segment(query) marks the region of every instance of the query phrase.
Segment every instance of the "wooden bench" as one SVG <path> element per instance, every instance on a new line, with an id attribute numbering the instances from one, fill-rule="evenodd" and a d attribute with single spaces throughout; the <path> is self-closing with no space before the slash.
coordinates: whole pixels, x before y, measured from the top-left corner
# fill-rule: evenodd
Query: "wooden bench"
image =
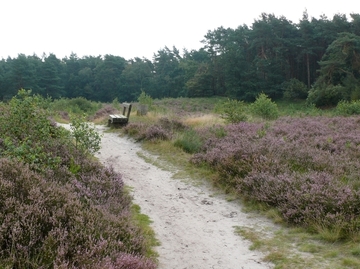
<path id="1" fill-rule="evenodd" d="M 126 125 L 129 121 L 130 114 L 131 112 L 132 104 L 128 103 L 123 103 L 122 105 L 121 103 L 122 110 L 122 114 L 115 114 L 109 115 L 108 124 L 109 127 L 113 127 Z"/>

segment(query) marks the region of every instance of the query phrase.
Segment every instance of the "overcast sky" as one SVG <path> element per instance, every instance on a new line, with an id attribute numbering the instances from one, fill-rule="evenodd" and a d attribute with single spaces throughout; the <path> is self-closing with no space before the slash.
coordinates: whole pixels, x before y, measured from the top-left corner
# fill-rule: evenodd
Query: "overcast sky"
<path id="1" fill-rule="evenodd" d="M 221 26 L 235 29 L 240 25 L 245 24 L 251 26 L 255 19 L 258 19 L 262 12 L 271 13 L 278 17 L 282 15 L 297 24 L 306 8 L 310 17 L 319 18 L 323 13 L 330 19 L 337 13 L 346 14 L 349 19 L 349 13 L 360 13 L 360 3 L 355 0 L 341 0 L 337 1 L 309 0 L 290 1 L 276 0 L 249 0 L 245 1 L 233 0 L 184 0 L 180 1 L 164 0 L 60 0 L 0 0 L 0 58 L 15 57 L 20 53 L 27 55 L 39 55 L 53 53 L 59 58 L 67 57 L 73 52 L 82 57 L 87 55 L 94 56 L 109 54 L 120 56 L 129 59 L 136 57 L 152 59 L 154 53 L 166 46 L 170 48 L 174 46 L 182 52 L 183 48 L 190 50 L 202 47 L 201 41 L 208 30 L 213 30 Z"/>

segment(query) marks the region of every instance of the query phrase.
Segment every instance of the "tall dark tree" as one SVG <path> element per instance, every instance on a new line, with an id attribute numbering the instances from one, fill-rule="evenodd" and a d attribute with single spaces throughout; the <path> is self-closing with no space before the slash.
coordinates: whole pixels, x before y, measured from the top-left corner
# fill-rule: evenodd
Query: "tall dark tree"
<path id="1" fill-rule="evenodd" d="M 306 84 L 309 89 L 316 78 L 316 71 L 318 68 L 318 59 L 317 51 L 322 50 L 318 46 L 315 39 L 315 31 L 314 26 L 309 20 L 307 11 L 303 12 L 303 17 L 299 24 L 299 30 L 301 38 L 297 44 L 298 50 L 298 54 L 296 58 L 298 63 L 298 75 L 295 77 Z"/>
<path id="2" fill-rule="evenodd" d="M 208 54 L 203 48 L 198 51 L 194 50 L 190 51 L 184 50 L 184 54 L 182 59 L 180 63 L 180 67 L 183 71 L 185 84 L 185 96 L 192 97 L 199 97 L 210 96 L 214 95 L 213 93 L 211 67 L 210 62 L 210 58 Z"/>
<path id="3" fill-rule="evenodd" d="M 59 98 L 65 96 L 64 85 L 64 65 L 53 53 L 48 56 L 44 56 L 44 61 L 41 68 L 40 73 L 41 76 L 40 80 L 39 85 L 41 89 L 40 91 L 42 95 L 47 96 L 54 98 Z"/>
<path id="4" fill-rule="evenodd" d="M 164 97 L 176 97 L 184 95 L 184 84 L 185 84 L 183 71 L 180 66 L 181 57 L 178 50 L 175 46 L 171 51 L 167 46 L 165 48 L 158 51 L 156 55 L 155 53 L 153 58 L 154 70 L 154 79 L 158 90 L 153 97 L 155 98 Z"/>
<path id="5" fill-rule="evenodd" d="M 350 23 L 351 32 L 356 35 L 360 36 L 360 14 L 350 14 L 350 15 L 352 19 L 351 24 Z"/>
<path id="6" fill-rule="evenodd" d="M 75 53 L 71 53 L 69 57 L 64 57 L 63 61 L 65 65 L 65 93 L 66 97 L 70 97 L 83 96 L 81 92 L 82 92 L 81 86 L 79 84 L 79 72 L 81 68 L 80 64 L 80 60 L 76 54 Z"/>
<path id="7" fill-rule="evenodd" d="M 356 82 L 360 82 L 360 36 L 355 35 L 350 33 L 340 33 L 338 38 L 327 48 L 326 53 L 322 59 L 320 63 L 320 75 L 317 81 L 319 83 L 329 84 L 336 85 L 346 85 L 346 82 L 350 80 Z"/>
<path id="8" fill-rule="evenodd" d="M 135 59 L 130 60 L 123 71 L 121 75 L 121 91 L 119 92 L 118 101 L 131 101 L 136 100 L 143 90 L 152 97 L 154 93 L 153 90 L 153 72 L 154 68 L 152 63 L 147 59 L 133 58 Z"/>
<path id="9" fill-rule="evenodd" d="M 95 84 L 96 98 L 101 101 L 108 102 L 113 100 L 119 96 L 121 91 L 121 83 L 120 78 L 123 71 L 127 63 L 125 59 L 121 57 L 117 56 L 109 55 L 105 55 L 104 59 L 95 69 Z"/>
<path id="10" fill-rule="evenodd" d="M 338 37 L 327 49 L 325 54 L 320 62 L 320 74 L 313 89 L 310 91 L 308 100 L 320 106 L 327 105 L 336 105 L 341 100 L 356 100 L 360 98 L 360 36 L 349 33 L 340 33 Z"/>
<path id="11" fill-rule="evenodd" d="M 19 54 L 18 57 L 11 60 L 11 66 L 10 64 L 11 71 L 8 78 L 10 83 L 10 87 L 17 92 L 18 90 L 23 89 L 31 89 L 35 93 L 39 93 L 39 86 L 38 86 L 40 78 L 38 74 L 39 74 L 40 66 L 42 63 L 40 58 L 35 55 L 31 56 L 27 56 L 23 54 Z"/>

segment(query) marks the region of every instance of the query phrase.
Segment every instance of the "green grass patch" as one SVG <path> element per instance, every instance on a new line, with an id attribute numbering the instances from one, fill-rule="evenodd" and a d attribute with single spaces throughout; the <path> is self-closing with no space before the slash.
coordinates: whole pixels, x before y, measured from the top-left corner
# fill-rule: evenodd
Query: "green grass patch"
<path id="1" fill-rule="evenodd" d="M 142 231 L 142 233 L 146 239 L 145 242 L 147 246 L 146 248 L 147 250 L 146 256 L 151 258 L 155 260 L 159 255 L 158 254 L 154 249 L 155 246 L 160 246 L 160 242 L 156 237 L 154 230 L 151 227 L 151 223 L 153 223 L 149 216 L 146 215 L 141 213 L 141 209 L 139 205 L 133 203 L 132 208 L 134 221 L 135 221 Z"/>

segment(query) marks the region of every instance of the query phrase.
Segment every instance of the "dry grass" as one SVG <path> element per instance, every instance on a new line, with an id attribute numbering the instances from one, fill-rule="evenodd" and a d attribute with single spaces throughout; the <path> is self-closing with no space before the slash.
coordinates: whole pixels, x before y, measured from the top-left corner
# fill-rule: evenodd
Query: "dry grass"
<path id="1" fill-rule="evenodd" d="M 196 116 L 187 116 L 183 121 L 184 124 L 193 127 L 203 127 L 210 126 L 218 124 L 224 124 L 224 120 L 217 115 L 210 113 L 212 114 L 207 114 Z"/>

